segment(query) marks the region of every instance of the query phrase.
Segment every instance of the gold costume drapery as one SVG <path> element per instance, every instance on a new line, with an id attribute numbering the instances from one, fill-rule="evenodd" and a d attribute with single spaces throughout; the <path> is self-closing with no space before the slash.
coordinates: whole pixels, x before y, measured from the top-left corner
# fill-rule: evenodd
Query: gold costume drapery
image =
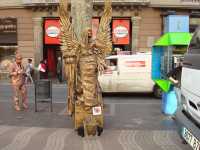
<path id="1" fill-rule="evenodd" d="M 106 55 L 112 50 L 112 46 L 110 30 L 111 12 L 112 14 L 111 0 L 105 0 L 105 6 L 103 16 L 102 16 L 96 40 L 92 40 L 89 34 L 89 28 L 85 29 L 81 36 L 81 41 L 78 40 L 74 32 L 70 21 L 70 17 L 67 9 L 68 7 L 68 0 L 60 0 L 59 11 L 60 18 L 61 24 L 61 38 L 62 46 L 61 48 L 65 64 L 65 72 L 67 79 L 67 94 L 68 114 L 72 115 L 74 116 L 75 126 L 76 129 L 82 126 L 88 126 L 83 123 L 87 122 L 89 121 L 95 123 L 103 128 L 103 113 L 102 111 L 102 116 L 92 116 L 92 109 L 97 106 L 101 106 L 103 112 L 103 104 L 100 88 L 98 81 L 98 74 L 104 71 L 105 66 L 106 68 L 105 59 Z"/>

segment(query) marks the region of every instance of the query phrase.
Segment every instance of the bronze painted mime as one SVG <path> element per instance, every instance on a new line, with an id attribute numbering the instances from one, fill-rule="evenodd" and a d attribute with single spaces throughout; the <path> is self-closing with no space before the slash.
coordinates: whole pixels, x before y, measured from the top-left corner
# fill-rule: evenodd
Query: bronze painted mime
<path id="1" fill-rule="evenodd" d="M 100 22 L 99 28 L 96 39 L 92 41 L 92 28 L 86 28 L 81 37 L 82 37 L 81 41 L 78 41 L 70 22 L 70 17 L 67 8 L 68 8 L 68 4 L 66 0 L 60 0 L 59 12 L 61 23 L 62 34 L 61 36 L 62 48 L 62 52 L 65 64 L 65 72 L 67 79 L 67 92 L 68 96 L 67 98 L 68 110 L 68 114 L 72 116 L 74 120 L 75 128 L 80 136 L 101 134 L 103 130 L 103 102 L 101 94 L 101 90 L 98 81 L 98 74 L 102 73 L 106 67 L 105 60 L 106 55 L 112 50 L 112 44 L 110 34 L 110 24 L 112 13 L 111 0 L 105 0 L 105 6 L 103 15 Z"/>
<path id="2" fill-rule="evenodd" d="M 16 111 L 20 111 L 21 109 L 19 103 L 20 105 L 20 98 L 22 101 L 22 105 L 24 109 L 28 109 L 27 100 L 27 88 L 25 82 L 25 70 L 22 64 L 22 57 L 18 52 L 15 57 L 15 61 L 10 67 L 10 74 L 11 82 L 13 90 L 13 97 L 14 107 Z"/>

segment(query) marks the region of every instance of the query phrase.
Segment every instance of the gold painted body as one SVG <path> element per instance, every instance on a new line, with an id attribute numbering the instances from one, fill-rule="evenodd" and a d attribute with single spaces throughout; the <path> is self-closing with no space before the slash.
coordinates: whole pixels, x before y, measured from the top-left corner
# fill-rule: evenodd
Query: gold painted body
<path id="1" fill-rule="evenodd" d="M 106 68 L 105 59 L 106 55 L 111 51 L 112 47 L 109 24 L 110 24 L 112 8 L 111 5 L 111 0 L 105 0 L 105 7 L 103 16 L 102 16 L 96 40 L 92 40 L 91 35 L 91 30 L 92 29 L 88 28 L 82 33 L 82 37 L 81 41 L 78 41 L 72 27 L 67 9 L 69 4 L 64 0 L 60 0 L 59 12 L 60 16 L 61 22 L 62 35 L 61 36 L 63 57 L 65 62 L 65 72 L 67 79 L 68 86 L 67 87 L 67 91 L 68 95 L 67 99 L 68 103 L 68 114 L 73 116 L 74 119 L 75 129 L 77 129 L 80 127 L 84 127 L 84 130 L 87 135 L 96 135 L 96 128 L 99 127 L 103 128 L 103 102 L 100 87 L 98 81 L 98 74 L 104 71 L 105 66 Z M 93 115 L 93 108 L 100 105 L 102 112 L 100 115 Z"/>

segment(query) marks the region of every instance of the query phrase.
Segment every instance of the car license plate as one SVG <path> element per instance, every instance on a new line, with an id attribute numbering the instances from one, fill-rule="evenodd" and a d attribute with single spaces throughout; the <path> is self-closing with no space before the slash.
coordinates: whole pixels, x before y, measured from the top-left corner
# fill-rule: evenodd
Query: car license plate
<path id="1" fill-rule="evenodd" d="M 183 126 L 182 135 L 183 137 L 186 141 L 193 149 L 194 150 L 199 150 L 200 146 L 200 142 L 189 130 L 184 127 Z"/>

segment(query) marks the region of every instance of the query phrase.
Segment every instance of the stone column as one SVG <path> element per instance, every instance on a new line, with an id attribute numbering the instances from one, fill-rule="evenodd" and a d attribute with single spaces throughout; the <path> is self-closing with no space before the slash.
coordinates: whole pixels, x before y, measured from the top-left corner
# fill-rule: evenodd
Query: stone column
<path id="1" fill-rule="evenodd" d="M 137 52 L 138 50 L 139 44 L 138 40 L 139 42 L 139 29 L 141 17 L 137 16 L 134 16 L 131 18 L 132 22 L 132 52 L 133 54 Z"/>
<path id="2" fill-rule="evenodd" d="M 33 23 L 34 27 L 33 25 L 34 37 L 34 44 L 35 64 L 37 66 L 39 64 L 40 60 L 44 59 L 43 58 L 43 25 L 42 23 L 43 19 L 38 17 L 39 18 L 33 18 Z"/>

